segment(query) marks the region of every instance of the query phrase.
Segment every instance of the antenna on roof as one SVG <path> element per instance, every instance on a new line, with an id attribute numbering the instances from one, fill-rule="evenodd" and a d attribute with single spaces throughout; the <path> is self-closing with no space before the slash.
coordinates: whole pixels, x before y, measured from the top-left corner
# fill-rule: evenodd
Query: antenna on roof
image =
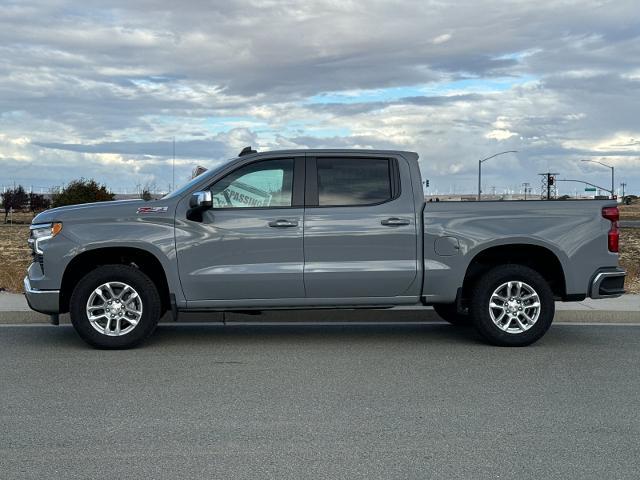
<path id="1" fill-rule="evenodd" d="M 246 155 L 252 154 L 258 152 L 255 150 L 253 150 L 251 146 L 246 146 L 248 147 L 243 148 L 239 155 L 240 157 Z"/>

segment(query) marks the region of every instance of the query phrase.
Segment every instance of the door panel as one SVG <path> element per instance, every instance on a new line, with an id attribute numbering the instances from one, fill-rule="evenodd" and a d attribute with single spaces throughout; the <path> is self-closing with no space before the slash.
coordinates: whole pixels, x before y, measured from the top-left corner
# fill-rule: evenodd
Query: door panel
<path id="1" fill-rule="evenodd" d="M 316 298 L 390 297 L 403 295 L 412 285 L 417 277 L 416 217 L 410 183 L 396 194 L 396 199 L 374 205 L 360 206 L 307 206 L 304 219 L 305 286 L 307 297 Z M 308 192 L 318 188 L 320 193 L 308 203 L 322 203 L 324 188 L 326 202 L 355 203 L 369 199 L 384 200 L 378 184 L 370 179 L 351 178 L 349 172 L 345 172 L 341 180 L 349 183 L 348 191 L 355 192 L 350 199 L 342 195 L 329 193 L 339 191 L 338 187 L 333 188 L 326 183 L 339 180 L 341 172 L 325 176 L 324 180 L 317 180 L 316 159 L 311 159 L 307 164 Z M 399 163 L 396 171 L 406 182 L 409 178 L 408 165 Z M 361 165 L 352 164 L 360 172 L 372 172 L 364 158 Z M 333 168 L 342 168 L 340 162 L 333 161 Z M 371 188 L 371 194 L 361 191 L 365 188 Z M 326 168 L 331 166 L 327 161 Z"/>
<path id="2" fill-rule="evenodd" d="M 189 240 L 179 240 L 182 247 L 178 251 L 178 259 L 182 284 L 187 300 L 229 300 L 247 298 L 291 298 L 304 297 L 302 232 L 303 226 L 303 208 L 258 210 L 250 209 L 209 210 L 203 214 L 203 221 L 190 226 Z M 297 226 L 284 228 L 271 227 L 268 223 L 282 221 L 297 222 Z"/>
<path id="3" fill-rule="evenodd" d="M 303 240 L 304 212 L 301 199 L 294 196 L 297 184 L 304 181 L 304 163 L 302 157 L 294 163 L 294 159 L 274 159 L 245 164 L 214 183 L 211 189 L 215 208 L 203 211 L 201 221 L 180 220 L 176 222 L 176 240 L 180 278 L 187 301 L 290 298 L 304 298 L 303 267 Z"/>

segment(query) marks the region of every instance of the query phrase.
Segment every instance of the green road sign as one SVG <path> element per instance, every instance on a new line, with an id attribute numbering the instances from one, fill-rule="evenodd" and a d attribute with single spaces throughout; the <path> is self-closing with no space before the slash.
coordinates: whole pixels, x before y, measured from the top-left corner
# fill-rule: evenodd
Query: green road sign
<path id="1" fill-rule="evenodd" d="M 596 190 L 596 188 L 592 187 L 585 187 L 585 192 L 595 192 Z"/>

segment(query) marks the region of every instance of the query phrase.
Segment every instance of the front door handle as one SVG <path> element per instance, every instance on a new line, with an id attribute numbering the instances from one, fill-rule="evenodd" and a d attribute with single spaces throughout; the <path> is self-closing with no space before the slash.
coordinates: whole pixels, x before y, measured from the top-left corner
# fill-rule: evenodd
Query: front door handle
<path id="1" fill-rule="evenodd" d="M 277 220 L 271 221 L 268 223 L 269 227 L 278 228 L 283 228 L 296 227 L 298 226 L 298 222 L 294 220 L 291 220 L 279 219 Z"/>
<path id="2" fill-rule="evenodd" d="M 410 220 L 406 219 L 394 217 L 390 217 L 392 218 L 385 219 L 380 222 L 384 226 L 389 226 L 393 227 L 400 226 L 405 226 L 410 224 Z"/>

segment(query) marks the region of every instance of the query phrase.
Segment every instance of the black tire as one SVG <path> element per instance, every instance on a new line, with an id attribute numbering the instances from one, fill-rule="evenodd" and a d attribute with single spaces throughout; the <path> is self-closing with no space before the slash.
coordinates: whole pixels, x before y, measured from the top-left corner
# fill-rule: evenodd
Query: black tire
<path id="1" fill-rule="evenodd" d="M 76 331 L 82 339 L 90 345 L 98 348 L 111 349 L 124 349 L 133 347 L 141 343 L 153 333 L 161 316 L 161 301 L 156 287 L 149 277 L 138 269 L 128 265 L 104 265 L 97 268 L 89 273 L 78 282 L 72 294 L 70 301 L 70 313 L 71 321 Z M 96 330 L 89 320 L 86 308 L 90 297 L 97 288 L 108 282 L 121 282 L 130 286 L 136 291 L 140 299 L 142 311 L 139 321 L 128 333 L 118 336 L 109 336 Z M 131 325 L 124 321 L 124 325 Z"/>
<path id="2" fill-rule="evenodd" d="M 441 318 L 455 326 L 470 325 L 470 318 L 468 313 L 462 313 L 458 312 L 456 304 L 434 304 L 433 307 L 435 311 Z"/>
<path id="3" fill-rule="evenodd" d="M 494 268 L 481 277 L 472 291 L 470 309 L 470 316 L 473 324 L 482 337 L 493 345 L 517 347 L 530 345 L 540 339 L 548 330 L 553 320 L 555 309 L 553 294 L 548 283 L 539 273 L 532 269 L 522 265 L 510 264 Z M 498 326 L 492 319 L 489 305 L 492 294 L 502 285 L 510 281 L 523 282 L 533 289 L 538 296 L 540 305 L 538 319 L 527 330 L 516 333 L 509 333 Z M 513 319 L 513 329 L 519 329 L 517 321 Z M 494 316 L 499 316 L 496 312 L 500 313 L 499 309 L 494 311 Z M 509 320 L 505 320 L 500 324 L 505 325 Z M 514 295 L 514 299 L 516 303 L 518 297 Z"/>

